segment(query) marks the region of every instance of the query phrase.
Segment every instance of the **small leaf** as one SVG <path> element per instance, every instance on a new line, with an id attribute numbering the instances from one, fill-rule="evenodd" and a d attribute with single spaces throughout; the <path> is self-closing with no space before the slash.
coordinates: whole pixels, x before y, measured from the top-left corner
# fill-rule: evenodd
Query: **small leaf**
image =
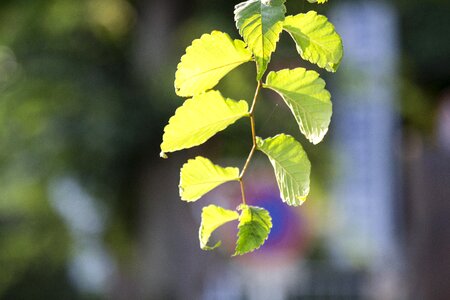
<path id="1" fill-rule="evenodd" d="M 236 25 L 241 35 L 254 55 L 257 66 L 257 80 L 261 79 L 269 64 L 272 52 L 274 52 L 281 32 L 283 28 L 283 21 L 286 13 L 285 0 L 250 0 L 237 4 L 234 10 Z"/>
<path id="2" fill-rule="evenodd" d="M 213 164 L 210 160 L 200 156 L 199 156 L 194 159 L 190 159 L 183 166 L 180 173 L 180 182 L 179 186 L 181 199 L 189 202 L 197 200 L 206 193 L 225 182 L 237 180 L 239 179 L 239 168 L 231 167 L 224 168 L 220 166 Z"/>
<path id="3" fill-rule="evenodd" d="M 276 72 L 270 72 L 267 77 L 267 82 L 264 87 L 269 88 L 279 93 L 292 112 L 299 126 L 301 132 L 306 136 L 308 140 L 314 144 L 318 144 L 323 138 L 327 132 L 330 123 L 332 112 L 332 106 L 330 93 L 325 88 L 325 82 L 320 78 L 318 73 L 314 71 L 308 71 L 303 68 L 297 68 L 292 70 L 286 69 Z"/>
<path id="4" fill-rule="evenodd" d="M 310 178 L 310 170 L 311 166 L 308 158 L 300 143 L 291 136 L 283 134 L 263 140 L 257 136 L 257 149 L 261 151 L 267 155 L 274 169 L 276 178 L 280 191 L 280 198 L 289 205 L 296 206 L 303 204 L 309 192 Z"/>
<path id="5" fill-rule="evenodd" d="M 234 255 L 242 255 L 253 251 L 261 247 L 269 235 L 272 225 L 272 220 L 268 211 L 262 208 L 254 206 L 242 205 L 238 208 L 242 211 L 239 217 L 238 234 L 238 238 Z"/>
<path id="6" fill-rule="evenodd" d="M 218 31 L 214 31 L 210 34 L 203 34 L 200 39 L 194 40 L 191 45 L 186 49 L 186 53 L 182 56 L 181 61 L 178 65 L 175 77 L 175 89 L 178 96 L 187 97 L 196 95 L 212 88 L 229 72 L 241 64 L 252 60 L 252 54 L 246 47 L 245 43 L 240 40 L 232 40 L 228 34 Z"/>
<path id="7" fill-rule="evenodd" d="M 169 123 L 164 129 L 163 141 L 161 145 L 161 149 L 164 154 L 166 153 L 188 148 L 202 144 L 218 132 L 223 130 L 237 120 L 248 115 L 248 104 L 245 100 L 238 101 L 226 99 L 217 91 L 209 91 L 187 100 L 176 110 L 175 115 L 170 118 Z"/>
<path id="8" fill-rule="evenodd" d="M 341 37 L 336 33 L 334 27 L 325 16 L 319 15 L 314 11 L 310 11 L 305 14 L 299 14 L 295 16 L 287 16 L 284 22 L 284 29 L 291 35 L 295 42 L 297 50 L 303 59 L 307 60 L 331 72 L 335 72 L 340 64 L 343 54 L 343 49 Z"/>
<path id="9" fill-rule="evenodd" d="M 201 249 L 206 250 L 211 250 L 220 246 L 221 242 L 217 242 L 214 246 L 207 246 L 210 237 L 214 230 L 226 223 L 235 220 L 239 219 L 239 214 L 235 211 L 225 209 L 218 206 L 212 205 L 203 208 L 202 213 L 202 219 L 199 231 L 199 235 L 200 245 Z"/>
<path id="10" fill-rule="evenodd" d="M 323 4 L 327 2 L 329 0 L 308 0 L 309 3 L 314 3 Z"/>

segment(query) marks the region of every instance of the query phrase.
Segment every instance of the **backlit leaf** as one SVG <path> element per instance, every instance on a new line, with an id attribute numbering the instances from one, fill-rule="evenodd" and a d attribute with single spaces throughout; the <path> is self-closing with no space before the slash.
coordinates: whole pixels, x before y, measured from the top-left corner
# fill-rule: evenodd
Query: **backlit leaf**
<path id="1" fill-rule="evenodd" d="M 254 206 L 242 205 L 238 208 L 242 211 L 239 217 L 238 234 L 238 238 L 234 255 L 242 255 L 254 251 L 262 246 L 269 235 L 272 225 L 272 220 L 268 211 L 262 208 Z"/>
<path id="2" fill-rule="evenodd" d="M 308 71 L 303 68 L 297 68 L 292 70 L 286 69 L 276 72 L 270 72 L 267 77 L 267 81 L 264 87 L 269 88 L 279 93 L 291 110 L 297 122 L 302 133 L 306 136 L 308 140 L 315 144 L 319 143 L 327 133 L 331 118 L 332 112 L 332 106 L 330 93 L 325 88 L 325 82 L 320 78 L 318 73 L 314 71 Z"/>
<path id="3" fill-rule="evenodd" d="M 299 14 L 295 16 L 287 16 L 284 22 L 284 29 L 291 35 L 295 42 L 297 50 L 303 59 L 307 60 L 331 72 L 335 72 L 340 64 L 343 54 L 343 49 L 341 37 L 336 33 L 334 27 L 325 16 L 319 15 L 314 11 L 310 11 L 305 14 Z"/>
<path id="4" fill-rule="evenodd" d="M 214 31 L 210 34 L 204 34 L 198 39 L 194 40 L 190 46 L 186 49 L 186 53 L 182 57 L 175 75 L 175 88 L 177 95 L 185 97 L 196 95 L 212 88 L 229 72 L 241 64 L 252 60 L 252 54 L 246 47 L 245 43 L 240 40 L 232 40 L 228 34 L 218 31 Z"/>
<path id="5" fill-rule="evenodd" d="M 257 149 L 265 153 L 268 157 L 274 169 L 277 182 L 282 200 L 289 205 L 298 206 L 304 202 L 309 192 L 310 180 L 310 170 L 311 166 L 308 158 L 300 143 L 291 136 L 283 134 L 263 140 L 257 136 Z"/>
<path id="6" fill-rule="evenodd" d="M 180 184 L 179 186 L 181 199 L 187 201 L 195 201 L 208 192 L 218 186 L 226 182 L 231 181 L 238 180 L 239 176 L 239 169 L 234 167 L 228 167 L 224 168 L 214 164 L 209 159 L 199 156 L 194 159 L 190 159 L 183 166 L 180 173 Z"/>
<path id="7" fill-rule="evenodd" d="M 235 17 L 236 25 L 241 35 L 254 55 L 257 66 L 257 80 L 261 79 L 266 70 L 272 54 L 275 51 L 279 36 L 283 28 L 283 21 L 286 13 L 285 0 L 249 0 L 235 5 Z"/>
<path id="8" fill-rule="evenodd" d="M 200 245 L 201 249 L 206 250 L 211 250 L 220 246 L 221 242 L 217 242 L 214 246 L 207 246 L 210 237 L 214 230 L 226 223 L 235 220 L 239 219 L 239 214 L 235 211 L 225 209 L 218 206 L 212 205 L 203 208 L 202 213 L 202 219 L 199 231 L 199 235 Z"/>
<path id="9" fill-rule="evenodd" d="M 313 3 L 323 4 L 327 2 L 329 0 L 308 0 L 308 2 Z"/>
<path id="10" fill-rule="evenodd" d="M 188 148 L 202 144 L 218 132 L 223 130 L 237 120 L 248 115 L 248 104 L 245 100 L 238 101 L 226 99 L 217 91 L 208 91 L 185 101 L 182 106 L 177 109 L 174 116 L 171 117 L 168 124 L 164 129 L 163 141 L 161 145 L 162 157 L 166 153 Z"/>

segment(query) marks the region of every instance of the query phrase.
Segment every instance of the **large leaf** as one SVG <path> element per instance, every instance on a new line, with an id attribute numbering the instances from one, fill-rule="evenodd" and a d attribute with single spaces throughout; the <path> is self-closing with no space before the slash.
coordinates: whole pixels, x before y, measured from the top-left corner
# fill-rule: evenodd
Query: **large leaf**
<path id="1" fill-rule="evenodd" d="M 266 70 L 272 54 L 275 51 L 279 36 L 283 28 L 283 21 L 286 13 L 285 0 L 250 0 L 236 5 L 234 13 L 237 28 L 254 55 L 257 65 L 257 79 L 260 80 Z"/>
<path id="2" fill-rule="evenodd" d="M 180 182 L 179 186 L 181 199 L 188 201 L 195 201 L 208 192 L 223 183 L 230 181 L 238 180 L 239 176 L 239 169 L 234 167 L 228 167 L 224 168 L 214 164 L 209 159 L 199 156 L 194 159 L 190 159 L 183 166 L 180 173 Z"/>
<path id="3" fill-rule="evenodd" d="M 221 242 L 217 242 L 214 246 L 207 246 L 210 237 L 214 230 L 226 223 L 235 220 L 239 219 L 239 214 L 235 211 L 225 209 L 218 206 L 212 205 L 203 208 L 202 213 L 202 219 L 199 231 L 199 235 L 200 245 L 201 249 L 206 250 L 211 250 L 220 246 Z"/>
<path id="4" fill-rule="evenodd" d="M 257 149 L 265 153 L 268 157 L 274 169 L 276 178 L 280 191 L 280 195 L 283 201 L 292 206 L 298 206 L 304 202 L 309 192 L 310 178 L 310 170 L 311 166 L 308 158 L 300 143 L 296 141 L 293 137 L 283 134 L 263 140 L 257 136 Z"/>
<path id="5" fill-rule="evenodd" d="M 334 27 L 325 16 L 319 15 L 314 11 L 310 11 L 305 14 L 299 14 L 295 16 L 287 16 L 284 22 L 284 29 L 291 35 L 295 42 L 297 50 L 303 59 L 307 60 L 331 72 L 335 72 L 340 64 L 343 54 L 343 50 L 342 41 L 339 35 L 335 31 Z"/>
<path id="6" fill-rule="evenodd" d="M 301 131 L 313 144 L 320 143 L 327 132 L 332 113 L 332 106 L 330 93 L 325 88 L 325 82 L 320 78 L 318 73 L 314 71 L 308 71 L 303 68 L 297 68 L 292 70 L 286 69 L 276 72 L 270 72 L 267 77 L 267 81 L 264 87 L 269 88 L 280 94 L 294 115 Z"/>
<path id="7" fill-rule="evenodd" d="M 219 81 L 223 77 L 229 72 L 241 64 L 252 60 L 252 54 L 246 47 L 245 43 L 240 40 L 232 40 L 228 34 L 214 30 L 211 34 L 203 34 L 200 39 L 194 40 L 190 46 L 186 49 L 186 54 L 182 56 L 175 75 L 175 89 L 178 96 L 189 97 L 201 93 L 214 87 Z"/>
<path id="8" fill-rule="evenodd" d="M 268 211 L 262 208 L 253 206 L 242 205 L 238 208 L 242 211 L 239 217 L 238 234 L 238 238 L 234 255 L 242 255 L 246 253 L 251 252 L 257 249 L 262 245 L 263 245 L 269 234 L 272 227 L 272 220 Z"/>
<path id="9" fill-rule="evenodd" d="M 248 115 L 248 105 L 245 100 L 235 101 L 230 99 L 226 99 L 217 91 L 211 91 L 198 95 L 185 101 L 182 106 L 177 109 L 174 116 L 171 117 L 168 124 L 164 129 L 163 141 L 161 145 L 162 155 L 164 158 L 166 152 L 171 152 L 199 145 L 203 143 L 220 131 L 232 124 L 237 120 Z"/>

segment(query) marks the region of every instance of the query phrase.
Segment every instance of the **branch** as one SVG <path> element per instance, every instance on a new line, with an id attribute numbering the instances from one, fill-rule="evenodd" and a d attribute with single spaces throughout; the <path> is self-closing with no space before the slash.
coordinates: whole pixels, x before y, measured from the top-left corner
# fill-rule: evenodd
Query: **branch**
<path id="1" fill-rule="evenodd" d="M 242 200 L 243 204 L 246 204 L 244 185 L 242 179 L 248 167 L 254 153 L 256 149 L 256 135 L 255 126 L 254 111 L 258 96 L 261 86 L 261 81 L 259 80 L 257 84 L 257 85 L 255 93 L 249 114 L 250 122 L 251 126 L 252 142 L 252 147 L 245 163 L 239 176 L 239 180 L 241 188 Z"/>

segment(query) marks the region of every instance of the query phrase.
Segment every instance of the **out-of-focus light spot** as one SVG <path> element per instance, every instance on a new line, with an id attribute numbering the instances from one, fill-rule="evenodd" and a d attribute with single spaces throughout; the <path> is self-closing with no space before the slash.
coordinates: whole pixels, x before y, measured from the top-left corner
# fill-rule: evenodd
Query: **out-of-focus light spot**
<path id="1" fill-rule="evenodd" d="M 72 231 L 76 234 L 100 234 L 104 229 L 106 216 L 103 214 L 104 210 L 99 209 L 98 205 L 95 201 L 74 179 L 68 178 L 60 178 L 51 187 L 51 200 L 52 204 L 57 211 L 64 219 Z"/>
<path id="2" fill-rule="evenodd" d="M 62 177 L 55 180 L 49 187 L 50 195 L 50 201 L 55 210 L 61 215 L 72 234 L 73 242 L 73 251 L 74 255 L 69 266 L 69 273 L 70 277 L 74 283 L 82 292 L 101 295 L 106 293 L 110 287 L 108 283 L 111 281 L 111 278 L 116 271 L 116 264 L 102 240 L 105 227 L 106 218 L 105 209 L 99 205 L 99 203 L 85 191 L 78 181 L 70 177 Z"/>
<path id="3" fill-rule="evenodd" d="M 115 265 L 114 261 L 110 255 L 102 245 L 93 241 L 91 241 L 79 250 L 75 255 L 69 266 L 69 274 L 72 279 L 80 290 L 87 293 L 105 294 L 110 286 L 109 284 L 111 277 L 115 270 Z"/>
<path id="4" fill-rule="evenodd" d="M 113 38 L 119 38 L 126 34 L 135 21 L 135 11 L 127 1 L 121 0 L 92 0 L 87 3 L 88 15 L 91 24 L 98 27 L 103 31 L 108 32 Z"/>

